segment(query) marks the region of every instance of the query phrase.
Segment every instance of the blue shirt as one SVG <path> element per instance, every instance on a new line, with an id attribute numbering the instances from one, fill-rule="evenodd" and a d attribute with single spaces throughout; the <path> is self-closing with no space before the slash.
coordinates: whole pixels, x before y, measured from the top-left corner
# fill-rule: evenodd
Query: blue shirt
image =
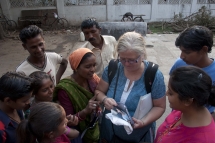
<path id="1" fill-rule="evenodd" d="M 120 62 L 118 65 L 119 75 L 118 79 L 116 92 L 115 97 L 115 102 L 119 102 L 123 101 L 127 107 L 129 113 L 130 113 L 131 117 L 133 116 L 138 104 L 140 97 L 146 95 L 147 93 L 145 86 L 144 77 L 145 70 L 142 75 L 138 80 L 133 82 L 128 90 L 125 92 L 126 87 L 130 81 L 126 77 L 124 73 L 124 68 L 123 66 Z M 164 96 L 165 96 L 165 90 L 166 92 L 163 74 L 158 70 L 157 70 L 154 81 L 152 86 L 151 93 L 152 99 L 158 99 Z M 141 137 L 142 137 L 144 132 L 144 128 L 136 129 L 129 135 L 127 135 L 123 126 L 115 126 L 114 124 L 114 133 L 119 137 L 122 139 L 133 142 L 136 142 L 140 141 Z M 101 134 L 105 133 L 105 139 L 111 139 L 111 135 L 108 133 L 113 133 L 113 129 L 111 123 L 108 119 L 104 119 L 103 121 L 102 119 L 102 127 L 104 124 L 105 128 Z M 109 97 L 113 98 L 114 90 L 115 89 L 117 73 L 116 73 L 110 85 L 106 95 Z M 108 83 L 108 67 L 106 67 L 103 74 L 102 78 L 104 81 Z M 148 61 L 144 61 L 146 71 L 148 64 Z M 141 141 L 146 141 L 150 142 L 150 140 L 146 140 L 144 139 Z M 145 138 L 150 138 L 150 137 L 146 135 Z M 127 99 L 122 97 L 127 96 Z"/>
<path id="2" fill-rule="evenodd" d="M 211 78 L 212 80 L 212 84 L 215 85 L 215 62 L 213 59 L 213 62 L 208 66 L 201 69 L 206 72 Z M 178 58 L 170 70 L 170 71 L 169 75 L 170 74 L 176 69 L 183 66 L 188 66 L 188 64 L 187 64 L 180 58 Z M 214 112 L 215 108 L 215 107 L 214 107 L 210 105 L 206 105 L 206 107 L 210 112 L 210 113 Z"/>
<path id="3" fill-rule="evenodd" d="M 0 143 L 16 143 L 17 142 L 16 135 L 16 130 L 18 126 L 18 123 L 17 123 L 9 118 L 9 116 L 1 110 L 0 111 L 0 122 L 1 126 L 3 123 L 4 127 L 1 127 L 0 130 Z M 25 119 L 24 118 L 22 111 L 17 111 L 18 114 L 21 120 Z M 4 137 L 6 136 L 6 140 L 7 141 L 3 142 L 4 141 Z"/>

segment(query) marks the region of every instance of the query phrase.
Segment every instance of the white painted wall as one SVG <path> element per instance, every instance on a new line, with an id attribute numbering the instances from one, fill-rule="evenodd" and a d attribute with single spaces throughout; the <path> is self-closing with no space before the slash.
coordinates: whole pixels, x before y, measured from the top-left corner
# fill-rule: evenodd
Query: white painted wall
<path id="1" fill-rule="evenodd" d="M 93 17 L 97 19 L 98 21 L 103 22 L 101 21 L 106 21 L 106 5 L 93 5 L 89 6 L 70 6 L 64 7 L 65 14 L 65 18 L 70 22 L 70 24 L 74 25 L 78 25 L 85 19 L 89 17 Z"/>
<path id="2" fill-rule="evenodd" d="M 157 0 L 152 0 L 152 4 L 130 5 L 113 5 L 113 0 L 107 0 L 107 4 L 105 5 L 92 5 L 80 6 L 76 5 L 68 6 L 64 6 L 64 1 L 62 0 L 56 0 L 56 7 L 46 7 L 24 8 L 10 8 L 10 7 L 7 0 L 0 0 L 1 6 L 2 4 L 2 9 L 3 13 L 11 19 L 12 19 L 16 21 L 19 19 L 17 18 L 21 16 L 21 11 L 24 10 L 31 10 L 36 9 L 34 10 L 42 9 L 40 10 L 52 9 L 56 9 L 60 17 L 64 17 L 65 18 L 69 21 L 71 25 L 80 25 L 81 22 L 85 19 L 89 17 L 95 17 L 99 22 L 108 21 L 119 21 L 122 19 L 122 15 L 126 13 L 126 12 L 130 12 L 134 14 L 135 15 L 141 14 L 145 14 L 147 16 L 143 16 L 144 20 L 147 21 L 154 21 L 167 20 L 173 18 L 174 14 L 177 14 L 182 13 L 184 17 L 190 15 L 190 14 L 199 11 L 197 10 L 203 6 L 205 6 L 213 10 L 212 11 L 212 15 L 215 16 L 215 4 L 197 4 L 197 0 L 192 0 L 192 4 L 158 4 Z"/>
<path id="3" fill-rule="evenodd" d="M 159 6 L 158 4 L 157 15 L 156 20 L 159 20 L 173 18 L 174 16 L 175 15 L 181 13 L 184 15 L 182 16 L 186 16 L 190 14 L 190 12 L 191 4 L 189 4 L 183 5 L 185 4 L 174 5 L 160 4 Z"/>
<path id="4" fill-rule="evenodd" d="M 151 13 L 151 5 L 149 4 L 145 4 L 147 5 L 112 5 L 108 6 L 108 12 L 109 16 L 108 17 L 108 21 L 120 21 L 122 19 L 122 15 L 126 13 L 126 12 L 130 12 L 134 15 L 136 15 L 143 14 L 147 16 L 143 16 L 144 19 L 148 19 L 149 20 L 151 16 L 150 17 Z"/>

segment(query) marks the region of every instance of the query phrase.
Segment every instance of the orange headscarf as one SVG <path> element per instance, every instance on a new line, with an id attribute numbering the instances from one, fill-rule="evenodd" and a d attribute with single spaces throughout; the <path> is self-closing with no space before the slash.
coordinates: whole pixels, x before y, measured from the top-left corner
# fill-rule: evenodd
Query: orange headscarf
<path id="1" fill-rule="evenodd" d="M 93 53 L 90 49 L 86 48 L 80 48 L 72 52 L 70 56 L 69 57 L 69 61 L 72 69 L 75 70 L 76 70 L 80 63 L 82 59 L 85 54 L 91 52 L 89 53 Z"/>

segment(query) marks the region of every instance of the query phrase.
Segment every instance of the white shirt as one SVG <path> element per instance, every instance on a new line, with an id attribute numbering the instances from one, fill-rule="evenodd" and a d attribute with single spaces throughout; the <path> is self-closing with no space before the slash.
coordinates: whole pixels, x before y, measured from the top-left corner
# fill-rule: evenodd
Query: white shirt
<path id="1" fill-rule="evenodd" d="M 49 52 L 45 53 L 45 63 L 44 67 L 40 68 L 32 64 L 26 59 L 16 68 L 16 72 L 19 72 L 25 74 L 27 76 L 28 76 L 32 73 L 36 71 L 42 71 L 47 73 L 50 74 L 55 84 L 56 84 L 57 65 L 61 63 L 62 61 L 62 57 L 58 54 L 54 52 Z"/>
<path id="2" fill-rule="evenodd" d="M 112 36 L 102 35 L 102 37 L 104 40 L 103 44 L 102 49 L 96 48 L 89 42 L 87 43 L 86 48 L 89 48 L 93 52 L 96 57 L 96 71 L 95 73 L 100 77 L 101 77 L 104 70 L 104 68 L 108 66 L 110 60 L 115 58 L 117 57 L 117 53 L 115 45 L 116 45 L 116 39 Z"/>

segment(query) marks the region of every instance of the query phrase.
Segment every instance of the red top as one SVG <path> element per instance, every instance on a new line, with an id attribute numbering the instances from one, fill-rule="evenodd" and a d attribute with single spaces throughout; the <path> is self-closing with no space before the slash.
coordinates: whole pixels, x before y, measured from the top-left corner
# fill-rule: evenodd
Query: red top
<path id="1" fill-rule="evenodd" d="M 156 138 L 154 143 L 215 143 L 215 124 L 213 118 L 211 122 L 208 126 L 194 127 L 189 127 L 185 126 L 181 123 L 180 125 L 174 127 L 174 126 L 178 121 L 181 117 L 181 111 L 178 111 L 174 110 L 169 114 L 165 120 L 160 126 L 157 131 L 157 133 Z"/>
<path id="2" fill-rule="evenodd" d="M 60 135 L 62 136 L 57 137 L 53 143 L 70 143 L 70 141 L 66 135 L 64 134 Z"/>

